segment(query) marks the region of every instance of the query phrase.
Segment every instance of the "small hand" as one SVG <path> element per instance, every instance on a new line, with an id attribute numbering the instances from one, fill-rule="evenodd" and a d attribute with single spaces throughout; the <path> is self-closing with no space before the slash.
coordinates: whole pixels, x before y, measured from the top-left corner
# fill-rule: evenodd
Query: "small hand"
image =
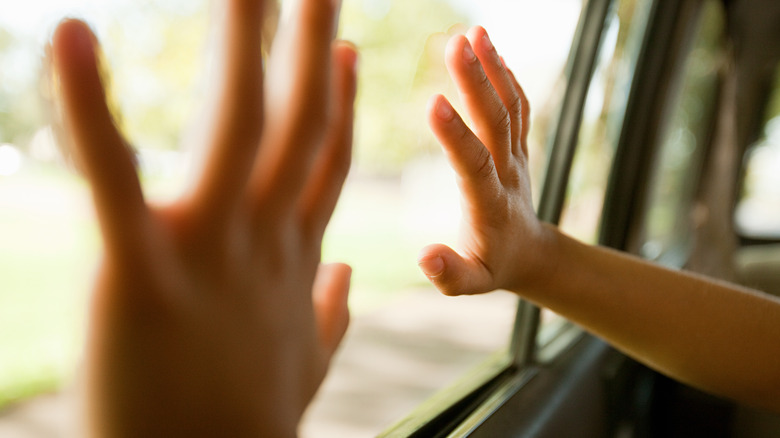
<path id="1" fill-rule="evenodd" d="M 320 265 L 321 240 L 350 164 L 356 53 L 350 44 L 333 41 L 337 5 L 332 0 L 302 0 L 288 27 L 281 27 L 268 66 L 268 79 L 264 81 L 261 41 L 264 2 L 252 0 L 225 0 L 222 77 L 204 141 L 208 154 L 203 171 L 191 192 L 169 206 L 153 207 L 146 204 L 130 153 L 108 110 L 95 55 L 97 42 L 84 23 L 72 19 L 60 24 L 53 39 L 54 66 L 59 79 L 63 121 L 77 159 L 91 186 L 105 247 L 92 306 L 87 356 L 87 402 L 90 431 L 100 436 L 290 436 L 324 376 L 327 366 L 347 327 L 350 268 L 344 264 Z"/>
<path id="2" fill-rule="evenodd" d="M 429 123 L 457 175 L 462 198 L 463 220 L 459 252 L 440 244 L 427 246 L 420 254 L 419 263 L 422 270 L 438 289 L 448 295 L 475 294 L 502 288 L 518 291 L 532 274 L 535 252 L 544 239 L 545 228 L 536 217 L 532 204 L 528 163 L 527 139 L 529 127 L 529 105 L 522 89 L 497 53 L 483 27 L 474 27 L 466 34 L 453 37 L 447 45 L 446 63 L 464 105 L 474 125 L 473 132 L 442 95 L 434 96 L 429 105 Z"/>

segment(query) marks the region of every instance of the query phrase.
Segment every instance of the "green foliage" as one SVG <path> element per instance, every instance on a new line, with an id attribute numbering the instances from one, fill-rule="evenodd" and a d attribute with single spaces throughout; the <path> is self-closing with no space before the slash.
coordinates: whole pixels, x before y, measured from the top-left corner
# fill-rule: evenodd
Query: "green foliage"
<path id="1" fill-rule="evenodd" d="M 108 34 L 103 37 L 111 73 L 109 84 L 110 94 L 117 99 L 119 124 L 132 143 L 144 147 L 171 149 L 178 147 L 181 133 L 193 117 L 192 109 L 200 107 L 204 92 L 197 86 L 204 82 L 205 42 L 209 32 L 209 19 L 204 1 L 200 0 L 176 14 L 163 4 L 150 3 L 141 8 L 133 4 L 124 5 L 114 15 Z"/>
<path id="2" fill-rule="evenodd" d="M 42 108 L 39 91 L 40 87 L 40 75 L 38 71 L 31 72 L 20 70 L 19 65 L 24 65 L 25 55 L 33 54 L 41 52 L 32 41 L 19 39 L 4 29 L 0 28 L 0 65 L 5 66 L 0 71 L 0 143 L 6 143 L 25 144 L 32 136 L 35 130 L 40 123 Z"/>
<path id="3" fill-rule="evenodd" d="M 776 71 L 773 83 L 772 83 L 770 96 L 768 100 L 767 105 L 765 112 L 765 121 L 768 121 L 780 115 L 780 63 L 776 67 Z"/>
<path id="4" fill-rule="evenodd" d="M 355 142 L 357 165 L 364 170 L 377 173 L 397 174 L 404 163 L 427 149 L 437 147 L 428 132 L 425 114 L 426 102 L 432 94 L 446 91 L 448 86 L 446 70 L 442 61 L 448 30 L 465 19 L 446 2 L 439 0 L 421 2 L 417 0 L 346 0 L 342 8 L 341 37 L 354 42 L 360 49 L 359 75 L 360 85 L 357 103 L 356 138 Z M 385 4 L 387 9 L 377 13 Z"/>

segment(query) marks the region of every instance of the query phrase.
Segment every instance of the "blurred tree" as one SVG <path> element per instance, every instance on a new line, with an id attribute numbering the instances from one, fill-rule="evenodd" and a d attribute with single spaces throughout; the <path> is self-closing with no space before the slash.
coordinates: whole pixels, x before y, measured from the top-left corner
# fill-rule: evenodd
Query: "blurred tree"
<path id="1" fill-rule="evenodd" d="M 353 41 L 360 49 L 360 86 L 357 104 L 356 135 L 356 164 L 361 170 L 392 175 L 400 172 L 402 164 L 428 148 L 432 144 L 432 137 L 428 132 L 425 115 L 426 102 L 431 94 L 445 92 L 448 88 L 448 77 L 443 61 L 443 50 L 446 39 L 443 32 L 466 19 L 445 0 L 420 1 L 416 0 L 346 0 L 342 6 L 341 37 Z"/>
<path id="2" fill-rule="evenodd" d="M 8 136 L 6 133 L 10 111 L 10 105 L 12 101 L 8 95 L 6 83 L 7 79 L 2 69 L 0 71 L 0 143 L 9 141 Z M 0 63 L 5 64 L 4 60 L 5 56 L 4 55 L 12 43 L 13 38 L 11 34 L 1 27 L 0 28 Z"/>
<path id="3" fill-rule="evenodd" d="M 30 74 L 25 69 L 25 65 L 30 53 L 35 54 L 41 52 L 35 46 L 33 41 L 19 38 L 0 27 L 0 65 L 5 66 L 0 73 L 0 143 L 12 143 L 18 146 L 25 145 L 34 133 L 39 121 L 41 110 L 41 103 L 38 97 L 38 74 Z"/>
<path id="4" fill-rule="evenodd" d="M 198 87 L 204 80 L 205 42 L 209 34 L 209 19 L 206 1 L 195 0 L 186 8 L 176 9 L 165 3 L 148 2 L 143 8 L 131 3 L 124 3 L 112 16 L 112 21 L 104 41 L 112 74 L 110 89 L 119 106 L 118 122 L 132 143 L 146 148 L 173 149 L 179 146 L 180 134 L 193 115 L 191 110 L 199 108 L 203 96 L 202 87 Z"/>
<path id="5" fill-rule="evenodd" d="M 767 106 L 765 112 L 765 120 L 768 121 L 780 115 L 780 63 L 776 67 L 775 66 L 776 70 L 771 93 L 767 103 Z"/>
<path id="6" fill-rule="evenodd" d="M 451 89 L 443 62 L 445 31 L 466 19 L 445 0 L 345 0 L 342 15 L 342 36 L 355 42 L 361 49 L 361 88 L 359 92 L 356 135 L 357 165 L 367 171 L 397 175 L 403 163 L 435 144 L 425 123 L 426 102 L 430 95 Z M 118 122 L 132 143 L 146 148 L 173 149 L 178 147 L 180 132 L 191 119 L 203 98 L 205 42 L 209 33 L 209 3 L 205 0 L 183 1 L 172 0 L 165 2 L 142 1 L 143 7 L 132 1 L 116 1 L 111 4 L 110 22 L 99 27 L 108 69 L 113 74 L 106 78 L 110 96 L 116 101 Z M 39 66 L 35 74 L 0 76 L 0 140 L 26 147 L 36 130 L 48 123 L 41 100 L 41 74 Z M 18 38 L 0 29 L 0 63 L 13 66 L 15 53 L 42 53 L 37 41 L 29 35 Z"/>

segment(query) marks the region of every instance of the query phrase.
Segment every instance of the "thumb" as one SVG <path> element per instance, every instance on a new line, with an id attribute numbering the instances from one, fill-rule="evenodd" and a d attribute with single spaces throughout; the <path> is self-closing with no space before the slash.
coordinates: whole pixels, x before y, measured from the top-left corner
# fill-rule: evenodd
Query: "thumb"
<path id="1" fill-rule="evenodd" d="M 476 257 L 464 257 L 446 245 L 440 244 L 434 244 L 426 247 L 422 250 L 418 258 L 418 266 L 439 291 L 446 295 L 452 296 L 478 294 L 493 290 L 493 276 L 489 269 Z"/>
<path id="2" fill-rule="evenodd" d="M 316 320 L 320 343 L 330 356 L 336 351 L 347 330 L 350 318 L 348 306 L 348 297 L 352 270 L 350 266 L 342 263 L 323 264 L 319 267 L 313 288 L 313 300 Z"/>

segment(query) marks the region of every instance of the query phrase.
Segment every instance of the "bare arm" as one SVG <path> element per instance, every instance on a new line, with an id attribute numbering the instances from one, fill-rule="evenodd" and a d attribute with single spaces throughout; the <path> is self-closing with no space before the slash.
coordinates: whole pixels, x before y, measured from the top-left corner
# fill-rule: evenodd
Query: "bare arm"
<path id="1" fill-rule="evenodd" d="M 684 272 L 670 270 L 615 251 L 586 245 L 555 231 L 551 231 L 553 243 L 549 256 L 555 263 L 554 270 L 544 277 L 526 280 L 527 287 L 513 289 L 532 301 L 555 310 L 639 360 L 664 373 L 694 386 L 756 406 L 780 413 L 780 301 L 769 295 Z"/>
<path id="2" fill-rule="evenodd" d="M 533 212 L 528 178 L 526 136 L 528 131 L 529 109 L 521 88 L 503 64 L 482 28 L 473 28 L 466 37 L 453 37 L 447 49 L 446 61 L 475 129 L 471 131 L 443 97 L 437 96 L 431 102 L 428 121 L 456 171 L 465 206 L 462 239 L 457 251 L 443 245 L 430 245 L 421 252 L 419 264 L 430 280 L 446 295 L 481 293 L 497 289 L 509 289 L 537 304 L 552 309 L 656 369 L 691 385 L 750 404 L 780 412 L 780 301 L 768 295 L 686 273 L 670 270 L 612 250 L 582 244 L 548 225 L 540 223 Z"/>

